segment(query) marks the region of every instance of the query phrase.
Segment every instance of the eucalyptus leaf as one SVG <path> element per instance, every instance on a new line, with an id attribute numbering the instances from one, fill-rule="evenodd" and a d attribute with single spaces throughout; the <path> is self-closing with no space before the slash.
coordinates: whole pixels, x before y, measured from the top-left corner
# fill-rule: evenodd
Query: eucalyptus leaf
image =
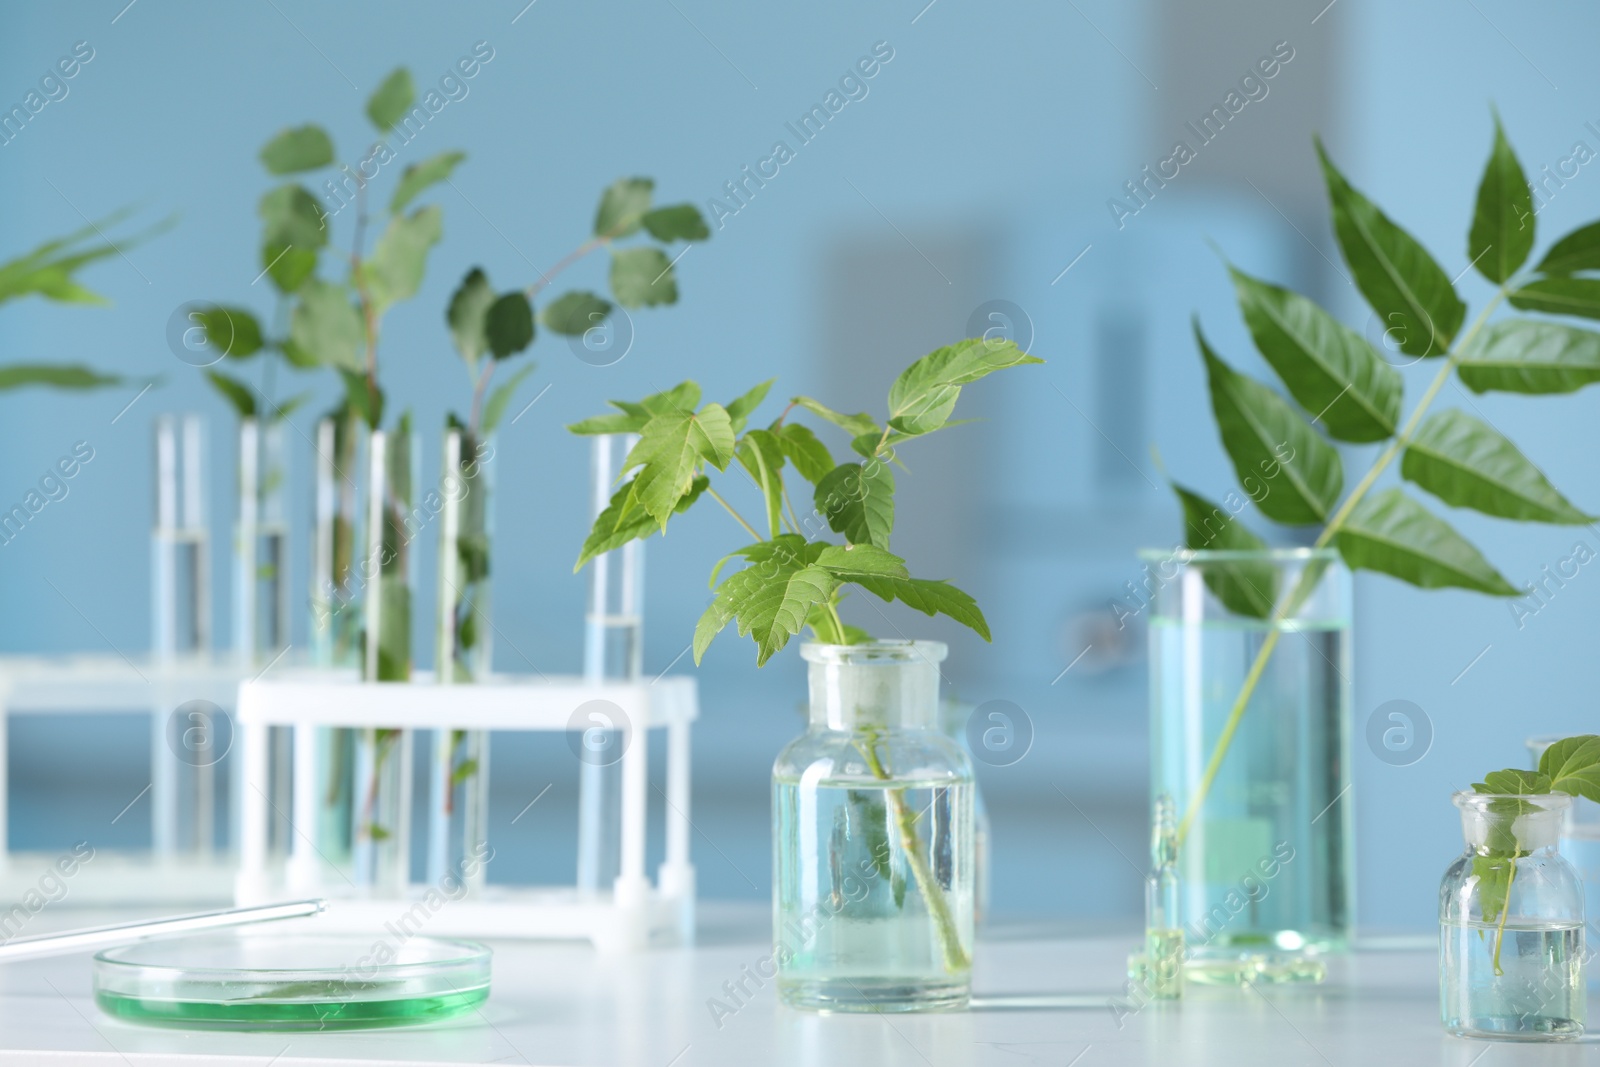
<path id="1" fill-rule="evenodd" d="M 1534 216 L 1530 188 L 1496 114 L 1493 147 L 1479 186 L 1474 217 L 1468 238 L 1468 258 L 1488 281 L 1499 283 L 1506 281 L 1523 265 L 1532 249 L 1535 237 Z"/>
<path id="2" fill-rule="evenodd" d="M 1365 498 L 1353 509 L 1337 536 L 1337 546 L 1349 567 L 1386 573 L 1421 588 L 1457 587 L 1500 596 L 1522 596 L 1467 540 L 1396 487 Z"/>
<path id="3" fill-rule="evenodd" d="M 506 381 L 495 388 L 489 395 L 482 412 L 480 432 L 485 438 L 494 431 L 503 417 L 520 383 L 536 370 L 537 364 L 528 363 L 510 376 Z"/>
<path id="4" fill-rule="evenodd" d="M 604 321 L 612 310 L 612 304 L 590 291 L 572 291 L 562 295 L 542 308 L 539 317 L 544 326 L 554 333 L 566 336 L 581 336 Z"/>
<path id="5" fill-rule="evenodd" d="M 448 151 L 431 157 L 415 164 L 408 165 L 403 172 L 390 201 L 389 209 L 390 215 L 398 215 L 417 196 L 433 185 L 448 179 L 455 169 L 466 157 L 464 152 Z"/>
<path id="6" fill-rule="evenodd" d="M 1207 560 L 1200 569 L 1205 583 L 1229 611 L 1241 616 L 1264 619 L 1272 613 L 1278 594 L 1278 571 L 1270 561 L 1234 560 Z M 1179 498 L 1184 515 L 1187 547 L 1195 551 L 1266 552 L 1267 545 L 1226 510 L 1177 483 L 1171 485 Z"/>
<path id="7" fill-rule="evenodd" d="M 1462 384 L 1479 393 L 1491 390 L 1535 394 L 1572 392 L 1600 380 L 1600 333 L 1556 323 L 1514 318 L 1489 324 L 1463 354 L 1457 369 Z"/>
<path id="8" fill-rule="evenodd" d="M 243 308 L 210 305 L 194 313 L 205 337 L 207 347 L 224 358 L 246 358 L 256 354 L 263 346 L 263 337 L 259 323 L 251 313 Z"/>
<path id="9" fill-rule="evenodd" d="M 1562 237 L 1548 251 L 1536 268 L 1539 272 L 1547 274 L 1567 274 L 1579 271 L 1600 270 L 1600 220 L 1581 227 Z"/>
<path id="10" fill-rule="evenodd" d="M 1586 525 L 1598 517 L 1584 514 L 1563 497 L 1513 443 L 1488 424 L 1460 410 L 1450 409 L 1430 414 L 1408 443 L 1401 463 L 1401 475 L 1454 507 L 1467 507 L 1501 518 L 1560 524 Z"/>
<path id="11" fill-rule="evenodd" d="M 888 465 L 877 461 L 863 463 L 849 463 L 838 466 L 816 484 L 814 498 L 817 511 L 823 515 L 834 532 L 842 534 L 852 543 L 873 545 L 887 550 L 894 521 L 894 476 Z"/>
<path id="12" fill-rule="evenodd" d="M 82 365 L 52 364 L 0 364 L 0 392 L 31 386 L 41 386 L 60 389 L 83 390 L 119 385 L 126 380 L 120 376 L 107 374 Z"/>
<path id="13" fill-rule="evenodd" d="M 654 183 L 650 178 L 620 178 L 605 190 L 598 207 L 593 229 L 595 237 L 614 239 L 630 235 L 639 229 L 645 214 L 649 211 Z"/>
<path id="14" fill-rule="evenodd" d="M 316 270 L 318 259 L 316 248 L 303 248 L 280 242 L 268 242 L 262 246 L 261 260 L 263 268 L 277 290 L 284 295 L 295 293 Z"/>
<path id="15" fill-rule="evenodd" d="M 292 183 L 276 187 L 263 195 L 258 206 L 258 213 L 263 223 L 263 240 L 265 245 L 281 248 L 287 246 L 303 250 L 315 250 L 325 246 L 329 237 L 323 210 L 313 195 L 302 186 Z"/>
<path id="16" fill-rule="evenodd" d="M 442 214 L 438 205 L 427 205 L 410 214 L 392 217 L 372 256 L 361 265 L 362 273 L 375 314 L 381 315 L 395 304 L 415 296 L 421 285 L 429 252 L 442 237 Z"/>
<path id="17" fill-rule="evenodd" d="M 1515 307 L 1524 310 L 1596 319 L 1600 319 L 1600 278 L 1561 276 L 1553 276 L 1532 280 L 1511 291 L 1506 299 Z"/>
<path id="18" fill-rule="evenodd" d="M 499 296 L 486 310 L 484 322 L 485 337 L 489 351 L 495 360 L 503 360 L 524 350 L 532 343 L 535 333 L 533 310 L 526 296 L 521 290 L 513 290 Z"/>
<path id="19" fill-rule="evenodd" d="M 253 418 L 257 413 L 257 403 L 254 393 L 242 382 L 213 370 L 207 370 L 206 378 L 216 390 L 234 409 L 241 418 Z"/>
<path id="20" fill-rule="evenodd" d="M 617 303 L 627 308 L 672 304 L 677 301 L 678 293 L 672 263 L 662 251 L 653 247 L 640 247 L 613 251 L 610 273 L 610 286 Z"/>
<path id="21" fill-rule="evenodd" d="M 343 286 L 311 279 L 302 289 L 291 316 L 289 337 L 299 348 L 315 357 L 320 364 L 352 372 L 364 371 L 363 350 L 365 330 L 361 315 L 352 302 L 348 291 Z"/>
<path id="22" fill-rule="evenodd" d="M 1010 341 L 995 341 L 982 337 L 965 339 L 953 345 L 938 349 L 912 363 L 892 384 L 888 400 L 890 427 L 907 435 L 925 434 L 939 429 L 949 418 L 960 395 L 961 387 L 1005 368 L 1044 361 L 1028 355 Z"/>
<path id="23" fill-rule="evenodd" d="M 329 165 L 334 160 L 334 148 L 326 132 L 318 126 L 309 124 L 304 126 L 282 130 L 263 147 L 259 159 L 270 173 L 280 175 L 316 169 Z"/>
<path id="24" fill-rule="evenodd" d="M 473 369 L 488 346 L 485 330 L 485 319 L 490 306 L 495 302 L 495 294 L 485 272 L 480 267 L 473 267 L 465 276 L 453 295 L 447 309 L 446 317 L 456 350 Z"/>
<path id="25" fill-rule="evenodd" d="M 710 230 L 698 208 L 691 204 L 686 203 L 658 208 L 647 212 L 641 217 L 642 225 L 655 240 L 669 243 L 676 240 L 701 241 L 710 238 Z"/>
<path id="26" fill-rule="evenodd" d="M 412 107 L 415 100 L 415 90 L 413 80 L 408 69 L 402 66 L 391 72 L 370 96 L 366 106 L 366 114 L 379 133 L 386 133 L 398 123 Z"/>

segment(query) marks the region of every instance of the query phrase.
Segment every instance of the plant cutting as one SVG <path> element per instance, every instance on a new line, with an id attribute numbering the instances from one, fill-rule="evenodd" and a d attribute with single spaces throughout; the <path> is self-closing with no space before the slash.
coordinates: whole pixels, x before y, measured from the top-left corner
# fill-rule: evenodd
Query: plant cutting
<path id="1" fill-rule="evenodd" d="M 716 635 L 731 623 L 755 642 L 760 665 L 808 629 L 815 640 L 801 651 L 811 665 L 812 729 L 780 754 L 774 772 L 777 931 L 780 991 L 789 1004 L 839 1010 L 908 1010 L 964 1004 L 969 986 L 972 919 L 971 770 L 964 753 L 938 731 L 938 667 L 945 646 L 921 641 L 876 642 L 865 628 L 845 622 L 841 609 L 851 586 L 882 601 L 898 601 L 927 615 L 944 614 L 989 639 L 989 627 L 974 599 L 947 581 L 912 577 L 905 561 L 891 551 L 899 447 L 948 426 L 962 388 L 998 370 L 1040 361 L 1007 342 L 973 339 L 936 350 L 909 366 L 891 385 L 886 418 L 841 413 L 809 397 L 797 396 L 766 426 L 749 425 L 773 383 L 766 381 L 728 403 L 702 402 L 700 387 L 691 380 L 568 428 L 579 434 L 631 433 L 640 437 L 623 462 L 622 481 L 582 546 L 577 568 L 602 553 L 665 530 L 672 518 L 708 498 L 716 502 L 749 538 L 712 568 L 713 599 L 696 626 L 693 645 L 697 664 Z M 712 481 L 732 468 L 757 491 L 761 511 L 747 519 Z M 843 432 L 853 457 L 838 461 L 800 415 L 813 416 Z M 808 488 L 802 497 L 784 477 L 791 469 Z M 886 927 L 907 930 L 902 942 L 878 932 Z M 843 537 L 842 544 L 821 539 L 825 529 Z M 803 519 L 796 499 L 812 505 Z"/>
<path id="2" fill-rule="evenodd" d="M 1501 518 L 1557 524 L 1587 524 L 1595 517 L 1570 503 L 1523 453 L 1481 414 L 1468 392 L 1564 393 L 1600 379 L 1600 334 L 1559 321 L 1521 316 L 1490 320 L 1502 303 L 1524 312 L 1600 318 L 1600 222 L 1585 226 L 1558 240 L 1530 271 L 1524 269 L 1534 245 L 1534 220 L 1526 177 L 1496 117 L 1493 142 L 1468 233 L 1466 259 L 1495 289 L 1471 321 L 1450 277 L 1421 244 L 1350 184 L 1317 142 L 1339 246 L 1351 276 L 1397 352 L 1438 368 L 1408 415 L 1402 418 L 1402 375 L 1357 331 L 1345 326 L 1311 300 L 1229 266 L 1242 315 L 1258 351 L 1275 372 L 1289 397 L 1229 366 L 1194 326 L 1222 443 L 1245 489 L 1265 518 L 1290 527 L 1316 527 L 1311 553 L 1288 581 L 1261 561 L 1267 544 L 1225 508 L 1176 483 L 1192 549 L 1212 551 L 1204 582 L 1236 617 L 1261 621 L 1261 634 L 1199 781 L 1189 794 L 1175 835 L 1180 850 L 1196 825 L 1254 695 L 1293 624 L 1337 560 L 1426 588 L 1456 587 L 1502 597 L 1520 594 L 1467 539 L 1402 487 L 1375 488 L 1398 459 L 1400 478 L 1445 503 Z M 1381 445 L 1376 459 L 1349 492 L 1336 442 Z M 1468 409 L 1436 407 L 1446 383 L 1459 382 Z"/>

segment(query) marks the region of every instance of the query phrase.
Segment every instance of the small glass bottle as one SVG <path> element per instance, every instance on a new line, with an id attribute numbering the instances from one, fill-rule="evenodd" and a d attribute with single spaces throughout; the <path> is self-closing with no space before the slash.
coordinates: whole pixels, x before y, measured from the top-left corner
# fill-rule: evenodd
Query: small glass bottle
<path id="1" fill-rule="evenodd" d="M 808 731 L 785 747 L 773 765 L 775 941 L 780 998 L 791 1007 L 833 1011 L 919 1011 L 963 1008 L 969 1001 L 975 882 L 973 775 L 966 752 L 940 730 L 938 684 L 946 647 L 938 642 L 902 641 L 841 645 L 806 644 L 801 654 L 809 663 L 810 718 Z"/>
<path id="2" fill-rule="evenodd" d="M 1505 797 L 1458 791 L 1453 800 L 1461 812 L 1466 849 L 1445 873 L 1440 890 L 1440 979 L 1442 1020 L 1446 1029 L 1457 1036 L 1519 1040 L 1555 1040 L 1578 1037 L 1585 1031 L 1584 888 L 1575 868 L 1558 852 L 1559 833 L 1573 798 L 1561 793 Z"/>

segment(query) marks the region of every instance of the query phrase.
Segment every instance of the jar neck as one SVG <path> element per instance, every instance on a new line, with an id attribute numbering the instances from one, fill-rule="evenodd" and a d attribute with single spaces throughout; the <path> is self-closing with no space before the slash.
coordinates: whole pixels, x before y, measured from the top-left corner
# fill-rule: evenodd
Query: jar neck
<path id="1" fill-rule="evenodd" d="M 852 646 L 807 645 L 803 653 L 809 662 L 809 720 L 812 728 L 851 732 L 865 730 L 939 729 L 939 661 L 943 658 L 944 646 L 929 642 L 886 642 Z"/>
<path id="2" fill-rule="evenodd" d="M 1458 802 L 1461 811 L 1463 835 L 1467 850 L 1478 854 L 1515 852 L 1530 853 L 1556 847 L 1571 798 L 1558 793 L 1520 797 L 1491 797 L 1468 794 L 1468 802 Z"/>

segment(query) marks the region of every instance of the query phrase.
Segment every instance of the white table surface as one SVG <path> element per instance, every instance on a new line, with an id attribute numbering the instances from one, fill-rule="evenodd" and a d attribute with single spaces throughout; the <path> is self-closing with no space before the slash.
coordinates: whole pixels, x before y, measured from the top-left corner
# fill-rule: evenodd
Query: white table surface
<path id="1" fill-rule="evenodd" d="M 1095 1067 L 1121 1064 L 1238 1066 L 1424 1064 L 1450 1067 L 1600 1063 L 1600 1044 L 1535 1045 L 1489 1044 L 1450 1038 L 1438 1026 L 1436 955 L 1428 950 L 1365 952 L 1334 961 L 1328 982 L 1318 987 L 1263 986 L 1253 990 L 1195 988 L 1181 1004 L 1154 1004 L 1119 1022 L 1107 1001 L 1120 990 L 1130 935 L 1067 937 L 1061 928 L 1001 928 L 979 943 L 975 986 L 987 997 L 1054 992 L 1083 994 L 1085 1006 L 1069 1010 L 1002 1010 L 998 1004 L 963 1013 L 910 1016 L 820 1016 L 779 1007 L 770 982 L 719 1028 L 707 999 L 728 999 L 721 986 L 767 953 L 761 908 L 704 905 L 699 948 L 605 958 L 581 944 L 494 942 L 493 992 L 481 1011 L 453 1022 L 386 1031 L 291 1035 L 215 1033 L 148 1028 L 109 1019 L 93 1007 L 88 954 L 0 965 L 0 1062 L 48 1065 L 109 1064 L 256 1065 L 443 1062 L 648 1067 L 790 1064 L 944 1067 L 948 1065 Z M 79 925 L 105 917 L 56 911 L 50 927 Z"/>

